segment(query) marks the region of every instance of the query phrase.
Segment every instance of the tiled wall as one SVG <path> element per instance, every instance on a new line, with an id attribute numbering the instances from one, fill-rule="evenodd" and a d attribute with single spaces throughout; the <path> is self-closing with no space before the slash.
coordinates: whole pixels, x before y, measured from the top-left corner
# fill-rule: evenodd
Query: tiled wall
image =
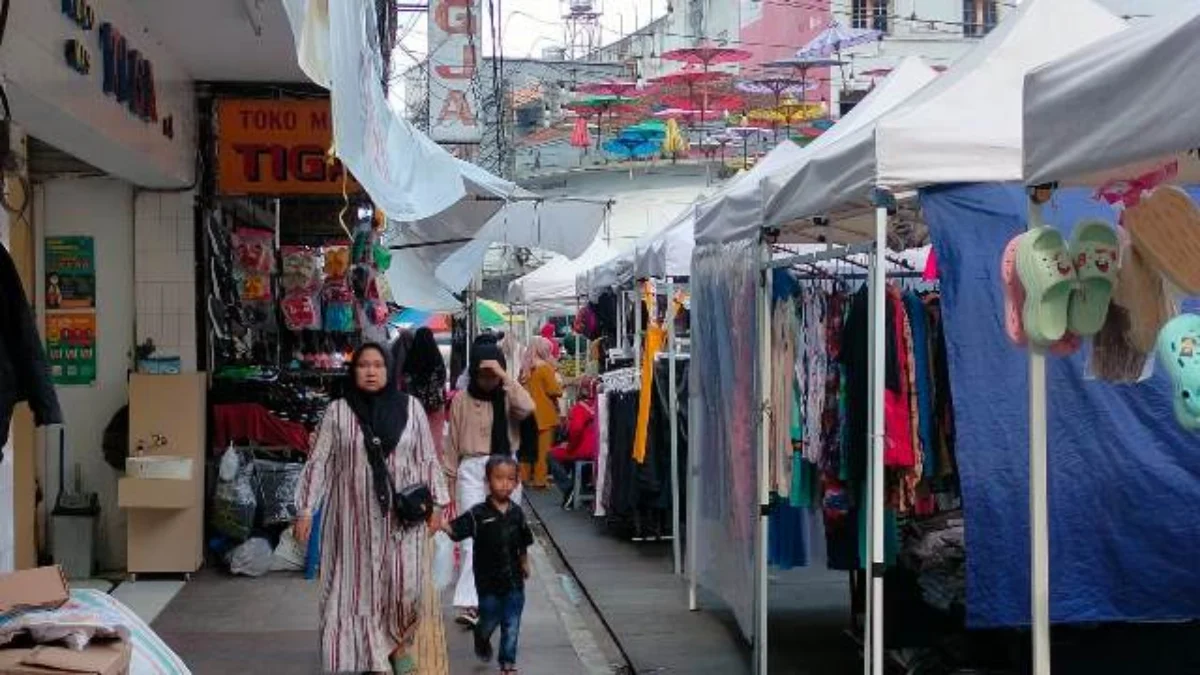
<path id="1" fill-rule="evenodd" d="M 157 356 L 181 356 L 184 371 L 195 371 L 197 361 L 195 305 L 194 196 L 191 192 L 173 193 L 139 192 L 135 204 L 135 276 L 137 341 L 140 346 L 149 337 L 157 347 Z"/>

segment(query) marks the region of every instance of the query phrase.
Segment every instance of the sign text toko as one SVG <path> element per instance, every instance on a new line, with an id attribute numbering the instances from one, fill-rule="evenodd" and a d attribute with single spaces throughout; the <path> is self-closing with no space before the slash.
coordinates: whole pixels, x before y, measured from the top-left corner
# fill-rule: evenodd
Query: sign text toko
<path id="1" fill-rule="evenodd" d="M 296 100 L 224 99 L 218 102 L 217 119 L 218 191 L 223 194 L 303 195 L 340 194 L 344 187 L 351 194 L 361 189 L 346 173 L 340 161 L 327 162 L 326 156 L 332 142 L 332 123 L 329 99 Z"/>

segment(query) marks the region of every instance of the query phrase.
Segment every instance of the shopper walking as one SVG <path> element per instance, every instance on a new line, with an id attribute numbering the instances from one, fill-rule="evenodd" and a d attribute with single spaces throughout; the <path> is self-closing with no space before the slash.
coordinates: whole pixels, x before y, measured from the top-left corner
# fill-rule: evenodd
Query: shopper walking
<path id="1" fill-rule="evenodd" d="M 537 450 L 532 466 L 526 465 L 522 467 L 523 479 L 529 480 L 535 489 L 545 489 L 548 485 L 548 457 L 559 422 L 558 402 L 563 393 L 554 364 L 551 342 L 545 338 L 539 336 L 532 339 L 527 350 L 520 380 L 534 401 L 538 435 Z"/>
<path id="2" fill-rule="evenodd" d="M 432 331 L 428 328 L 422 327 L 416 331 L 403 368 L 404 378 L 404 390 L 419 401 L 426 412 L 439 458 L 442 457 L 443 440 L 445 433 L 446 407 L 446 390 L 447 372 L 444 359 Z"/>
<path id="3" fill-rule="evenodd" d="M 507 362 L 496 343 L 477 343 L 472 348 L 466 392 L 455 396 L 450 408 L 449 434 L 445 450 L 447 469 L 457 482 L 456 512 L 461 514 L 483 502 L 487 495 L 486 466 L 490 456 L 514 457 L 520 446 L 520 423 L 534 412 L 534 404 L 528 393 L 506 372 Z M 462 544 L 460 573 L 453 602 L 458 611 L 457 622 L 471 626 L 478 624 L 479 603 L 473 570 L 473 543 L 469 540 Z M 520 502 L 521 491 L 519 485 L 513 497 Z"/>
<path id="4" fill-rule="evenodd" d="M 524 580 L 531 575 L 527 550 L 533 543 L 533 536 L 523 511 L 511 498 L 518 485 L 518 464 L 510 457 L 495 455 L 489 458 L 485 469 L 489 492 L 488 498 L 451 522 L 442 524 L 445 531 L 454 541 L 473 540 L 473 563 L 476 586 L 479 592 L 480 616 L 474 631 L 475 654 L 484 662 L 490 662 L 493 654 L 492 637 L 498 627 L 501 632 L 498 660 L 501 675 L 515 675 L 521 620 L 525 603 Z"/>
<path id="5" fill-rule="evenodd" d="M 298 484 L 295 535 L 303 544 L 310 536 L 314 511 L 322 509 L 321 548 L 322 591 L 320 603 L 320 639 L 323 669 L 331 673 L 417 673 L 411 644 L 418 625 L 426 546 L 431 546 L 430 528 L 440 528 L 440 514 L 434 508 L 429 523 L 406 524 L 399 513 L 397 492 L 413 495 L 423 483 L 437 508 L 449 503 L 449 495 L 423 407 L 388 381 L 392 372 L 387 349 L 371 342 L 361 347 L 352 358 L 346 397 L 333 402 L 327 410 Z"/>

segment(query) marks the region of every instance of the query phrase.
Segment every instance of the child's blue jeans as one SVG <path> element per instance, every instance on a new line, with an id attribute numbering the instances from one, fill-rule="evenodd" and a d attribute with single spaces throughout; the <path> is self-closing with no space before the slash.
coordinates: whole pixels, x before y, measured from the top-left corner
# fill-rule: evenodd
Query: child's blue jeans
<path id="1" fill-rule="evenodd" d="M 516 665 L 521 618 L 525 602 L 524 589 L 514 589 L 503 595 L 479 593 L 479 621 L 475 631 L 482 640 L 489 641 L 498 626 L 501 633 L 498 657 L 498 662 L 501 667 Z"/>

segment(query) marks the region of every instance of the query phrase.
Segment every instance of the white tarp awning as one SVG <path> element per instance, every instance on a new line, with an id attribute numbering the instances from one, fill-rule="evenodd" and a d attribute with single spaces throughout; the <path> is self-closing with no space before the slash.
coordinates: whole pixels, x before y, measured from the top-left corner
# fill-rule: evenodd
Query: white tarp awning
<path id="1" fill-rule="evenodd" d="M 1037 69 L 1026 75 L 1024 93 L 1024 177 L 1031 184 L 1059 181 L 1101 182 L 1107 178 L 1133 178 L 1150 164 L 1181 155 L 1180 172 L 1196 175 L 1195 158 L 1184 151 L 1200 148 L 1200 111 L 1194 87 L 1200 82 L 1200 4 L 1191 3 L 1137 24 L 1118 34 Z"/>
<path id="2" fill-rule="evenodd" d="M 1030 70 L 1127 29 L 1127 23 L 1092 0 L 1026 0 L 976 47 L 918 95 L 882 118 L 876 130 L 877 184 L 894 192 L 927 185 L 963 182 L 1005 182 L 1022 180 L 1022 99 L 1024 76 Z M 1125 98 L 1123 91 L 1114 88 L 1112 95 Z M 1133 105 L 1147 105 L 1134 99 L 1125 99 Z"/>
<path id="3" fill-rule="evenodd" d="M 596 240 L 583 254 L 575 258 L 558 255 L 536 270 L 512 282 L 509 287 L 507 298 L 510 304 L 524 306 L 539 312 L 574 310 L 578 298 L 576 280 L 578 270 L 591 268 L 612 258 L 616 254 L 603 240 Z"/>
<path id="4" fill-rule="evenodd" d="M 837 201 L 863 197 L 873 177 L 861 160 L 860 146 L 872 140 L 875 121 L 884 113 L 901 103 L 935 78 L 937 74 L 918 57 L 908 57 L 843 118 L 804 149 L 791 161 L 770 171 L 763 177 L 761 186 L 766 212 L 757 220 L 713 222 L 705 229 L 697 229 L 697 242 L 726 242 L 753 237 L 764 223 L 781 223 L 824 213 Z"/>

